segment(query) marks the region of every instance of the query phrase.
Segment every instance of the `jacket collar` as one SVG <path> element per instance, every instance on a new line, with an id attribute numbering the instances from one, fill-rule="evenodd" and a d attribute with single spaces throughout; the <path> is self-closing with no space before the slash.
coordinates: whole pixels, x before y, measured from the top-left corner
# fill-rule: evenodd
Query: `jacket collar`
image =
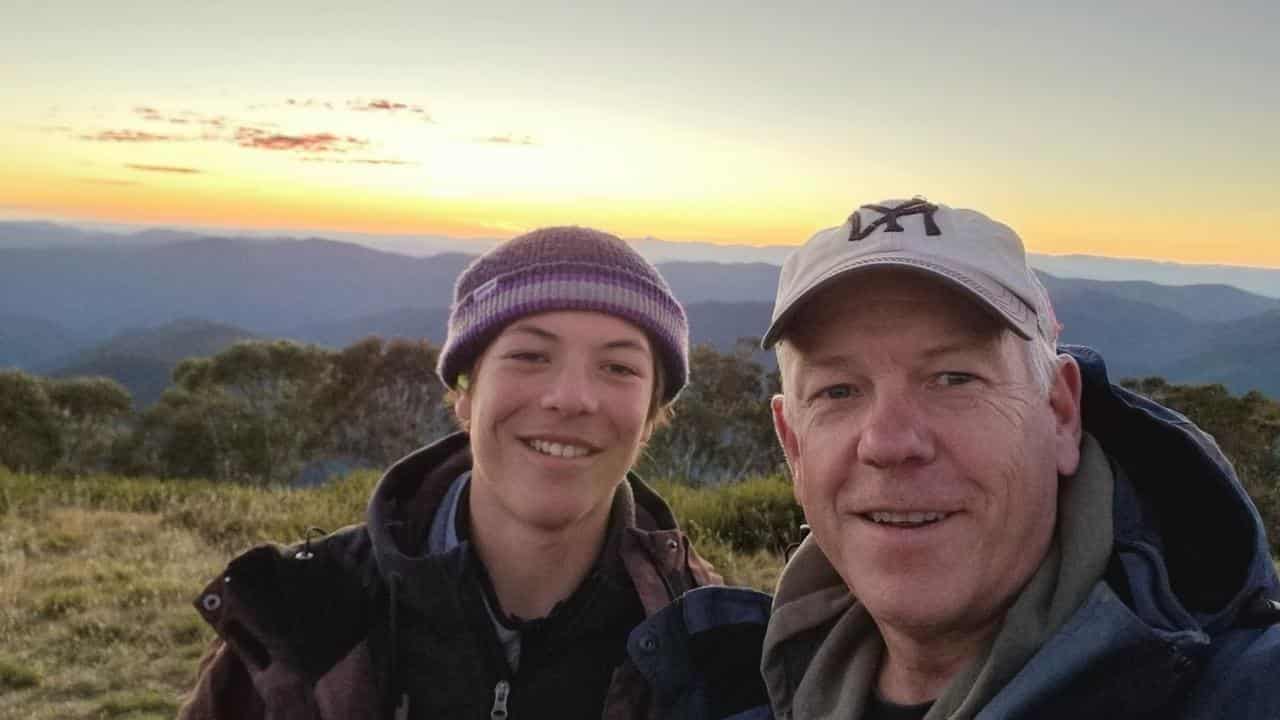
<path id="1" fill-rule="evenodd" d="M 431 589 L 441 587 L 440 581 L 459 576 L 472 559 L 467 542 L 439 555 L 427 552 L 428 527 L 454 480 L 472 464 L 468 435 L 457 432 L 412 453 L 393 465 L 376 485 L 367 509 L 367 526 L 379 574 L 386 580 L 394 575 L 408 602 L 425 610 L 444 599 Z M 620 568 L 610 565 L 609 572 L 627 572 L 650 614 L 690 586 L 683 580 L 691 569 L 700 585 L 716 578 L 707 565 L 692 550 L 677 527 L 672 512 L 663 499 L 632 472 L 615 494 L 602 562 L 612 563 L 621 558 Z"/>

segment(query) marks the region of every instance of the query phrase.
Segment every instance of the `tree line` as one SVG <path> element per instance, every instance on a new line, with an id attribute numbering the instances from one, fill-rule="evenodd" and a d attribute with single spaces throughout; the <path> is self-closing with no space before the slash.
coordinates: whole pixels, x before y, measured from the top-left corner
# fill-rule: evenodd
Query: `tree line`
<path id="1" fill-rule="evenodd" d="M 438 349 L 429 342 L 370 337 L 337 351 L 285 340 L 240 342 L 211 357 L 185 359 L 173 369 L 172 383 L 154 405 L 135 410 L 129 391 L 116 381 L 103 377 L 54 379 L 12 370 L 0 370 L 0 463 L 15 471 L 75 476 L 99 473 L 221 480 L 266 485 L 303 483 L 346 468 L 381 468 L 457 427 L 435 372 Z M 778 386 L 777 374 L 752 360 L 752 342 L 744 340 L 735 350 L 723 354 L 704 344 L 690 352 L 692 383 L 682 392 L 673 420 L 654 434 L 641 457 L 640 471 L 649 477 L 673 478 L 700 486 L 778 472 L 783 463 L 765 407 Z"/>
<path id="2" fill-rule="evenodd" d="M 173 371 L 171 385 L 153 406 L 136 410 L 127 389 L 107 378 L 45 378 L 14 370 L 0 371 L 0 463 L 14 471 L 76 476 L 103 473 L 220 480 L 262 485 L 295 484 L 352 468 L 381 468 L 457 427 L 434 371 L 439 350 L 429 342 L 370 337 L 337 351 L 283 340 L 240 342 L 212 357 L 184 359 Z M 705 486 L 782 472 L 785 468 L 767 409 L 768 398 L 780 389 L 778 372 L 753 360 L 754 340 L 745 339 L 725 353 L 703 344 L 690 351 L 690 382 L 675 405 L 673 420 L 655 433 L 642 454 L 638 470 L 647 477 Z M 1280 404 L 1256 391 L 1233 397 L 1223 385 L 1174 385 L 1157 376 L 1123 381 L 1125 386 L 1185 414 L 1217 439 L 1260 509 L 1275 541 L 1280 541 Z"/>

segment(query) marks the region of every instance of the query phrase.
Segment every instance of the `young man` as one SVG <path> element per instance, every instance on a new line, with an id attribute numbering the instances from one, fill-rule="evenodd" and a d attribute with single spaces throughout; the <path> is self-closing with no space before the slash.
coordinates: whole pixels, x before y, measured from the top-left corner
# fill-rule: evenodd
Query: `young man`
<path id="1" fill-rule="evenodd" d="M 779 583 L 761 664 L 778 718 L 1279 718 L 1280 591 L 1259 516 L 1212 439 L 1179 415 L 1109 383 L 1100 357 L 1084 348 L 1056 348 L 1059 326 L 1015 232 L 981 214 L 918 199 L 863 205 L 841 226 L 819 232 L 785 262 L 765 348 L 776 346 L 784 392 L 772 400 L 773 418 L 812 532 L 791 559 Z"/>
<path id="2" fill-rule="evenodd" d="M 182 718 L 734 718 L 745 720 L 769 715 L 757 662 L 768 606 L 768 596 L 748 590 L 709 586 L 720 580 L 691 547 L 662 498 L 629 471 L 656 423 L 687 381 L 686 315 L 657 270 L 617 237 L 584 228 L 547 228 L 512 239 L 476 260 L 459 276 L 438 374 L 454 395 L 456 415 L 467 432 L 451 435 L 406 457 L 388 471 L 371 498 L 366 522 L 301 547 L 251 549 L 205 589 L 196 606 L 220 636 Z"/>

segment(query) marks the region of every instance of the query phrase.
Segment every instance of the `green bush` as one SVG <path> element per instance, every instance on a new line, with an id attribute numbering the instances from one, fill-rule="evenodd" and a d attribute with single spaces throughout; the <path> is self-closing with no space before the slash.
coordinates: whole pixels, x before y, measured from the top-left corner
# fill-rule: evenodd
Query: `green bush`
<path id="1" fill-rule="evenodd" d="M 804 520 L 803 512 L 794 499 L 790 483 L 781 477 L 773 476 L 753 479 L 734 484 L 696 488 L 667 481 L 656 483 L 656 489 L 670 504 L 674 513 L 693 541 L 712 540 L 728 544 L 736 551 L 751 552 L 764 549 L 779 552 L 801 539 L 800 527 Z"/>

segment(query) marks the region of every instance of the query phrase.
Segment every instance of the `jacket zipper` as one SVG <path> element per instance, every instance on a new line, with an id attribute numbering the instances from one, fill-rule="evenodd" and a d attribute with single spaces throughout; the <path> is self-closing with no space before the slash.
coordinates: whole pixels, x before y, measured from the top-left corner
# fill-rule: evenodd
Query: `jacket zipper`
<path id="1" fill-rule="evenodd" d="M 494 686 L 494 702 L 491 711 L 491 720 L 506 720 L 508 716 L 507 704 L 510 688 L 509 682 L 505 680 L 501 680 Z"/>

